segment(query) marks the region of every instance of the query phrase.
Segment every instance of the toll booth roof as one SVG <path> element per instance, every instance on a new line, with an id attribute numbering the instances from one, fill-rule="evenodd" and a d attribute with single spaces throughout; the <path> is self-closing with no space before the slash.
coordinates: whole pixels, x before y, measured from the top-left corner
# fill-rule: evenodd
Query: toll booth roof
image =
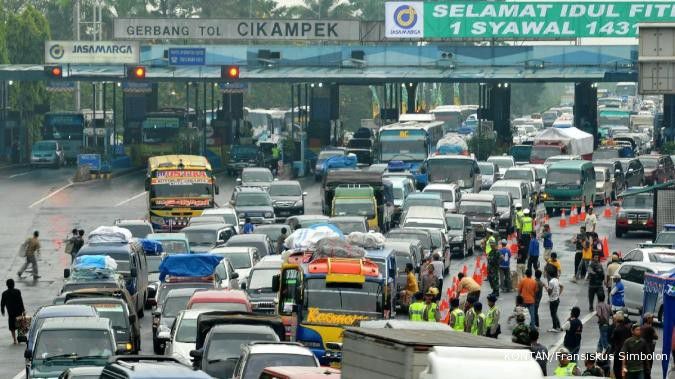
<path id="1" fill-rule="evenodd" d="M 527 347 L 526 346 L 491 338 L 481 336 L 477 336 L 466 333 L 454 331 L 426 330 L 394 329 L 387 328 L 379 329 L 351 327 L 346 329 L 345 334 L 352 333 L 368 338 L 368 337 L 409 346 L 420 347 L 445 346 L 450 346 L 476 348 L 522 349 Z"/>

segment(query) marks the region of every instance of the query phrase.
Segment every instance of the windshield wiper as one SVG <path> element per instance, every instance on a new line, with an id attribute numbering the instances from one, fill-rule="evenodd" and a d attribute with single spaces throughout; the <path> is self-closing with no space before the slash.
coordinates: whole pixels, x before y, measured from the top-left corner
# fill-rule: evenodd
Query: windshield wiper
<path id="1" fill-rule="evenodd" d="M 234 361 L 239 359 L 239 357 L 229 357 L 227 358 L 221 358 L 209 360 L 207 361 L 209 365 L 210 364 L 221 362 L 230 361 Z"/>
<path id="2" fill-rule="evenodd" d="M 75 353 L 69 353 L 65 354 L 62 354 L 50 356 L 43 359 L 44 362 L 48 362 L 53 360 L 64 359 L 66 358 L 71 359 L 75 359 L 77 358 L 77 354 Z"/>

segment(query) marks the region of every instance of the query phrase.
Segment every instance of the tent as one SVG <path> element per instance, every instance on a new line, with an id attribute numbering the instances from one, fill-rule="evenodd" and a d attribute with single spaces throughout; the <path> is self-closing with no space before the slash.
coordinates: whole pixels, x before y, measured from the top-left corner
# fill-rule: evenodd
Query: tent
<path id="1" fill-rule="evenodd" d="M 644 293 L 643 308 L 644 312 L 650 312 L 654 313 L 659 310 L 655 308 L 660 298 L 663 303 L 662 328 L 664 332 L 663 339 L 663 353 L 666 358 L 662 362 L 663 376 L 665 379 L 668 368 L 669 360 L 671 353 L 672 341 L 673 335 L 667 331 L 672 331 L 675 326 L 675 269 L 666 274 L 662 275 L 646 274 L 644 282 Z"/>

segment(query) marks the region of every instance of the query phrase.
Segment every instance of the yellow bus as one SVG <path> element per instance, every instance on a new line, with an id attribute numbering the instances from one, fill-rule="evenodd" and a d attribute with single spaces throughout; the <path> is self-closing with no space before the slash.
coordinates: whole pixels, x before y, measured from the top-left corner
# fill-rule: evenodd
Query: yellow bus
<path id="1" fill-rule="evenodd" d="M 215 207 L 214 197 L 219 191 L 211 166 L 205 157 L 192 155 L 163 155 L 148 158 L 148 170 L 144 188 L 148 191 L 148 203 L 149 219 L 156 231 L 174 231 L 179 230 L 186 226 L 191 217 L 202 215 L 203 209 Z"/>

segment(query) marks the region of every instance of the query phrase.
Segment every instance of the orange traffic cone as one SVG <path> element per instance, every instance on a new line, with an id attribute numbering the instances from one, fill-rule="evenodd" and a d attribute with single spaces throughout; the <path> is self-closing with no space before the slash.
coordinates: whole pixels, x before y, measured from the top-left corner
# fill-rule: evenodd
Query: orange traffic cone
<path id="1" fill-rule="evenodd" d="M 467 276 L 468 272 L 468 268 L 466 264 L 465 264 L 462 269 L 462 272 L 464 276 Z"/>
<path id="2" fill-rule="evenodd" d="M 585 221 L 586 217 L 586 211 L 585 204 L 582 204 L 581 212 L 579 216 L 580 221 Z"/>
<path id="3" fill-rule="evenodd" d="M 483 263 L 481 267 L 481 272 L 483 280 L 487 279 L 487 274 L 488 274 L 487 270 L 487 266 L 486 263 Z"/>
<path id="4" fill-rule="evenodd" d="M 609 253 L 608 238 L 606 237 L 604 237 L 602 242 L 603 250 L 603 256 L 606 260 L 609 256 Z"/>
<path id="5" fill-rule="evenodd" d="M 570 215 L 570 219 L 569 224 L 572 225 L 576 225 L 578 222 L 578 215 L 576 209 L 576 207 L 573 207 Z"/>
<path id="6" fill-rule="evenodd" d="M 565 213 L 565 209 L 562 209 L 561 216 L 559 223 L 559 227 L 562 228 L 566 228 L 567 226 L 567 222 Z"/>
<path id="7" fill-rule="evenodd" d="M 609 199 L 606 199 L 605 202 L 605 207 L 603 215 L 606 218 L 611 218 L 612 216 L 611 206 L 609 202 Z"/>

